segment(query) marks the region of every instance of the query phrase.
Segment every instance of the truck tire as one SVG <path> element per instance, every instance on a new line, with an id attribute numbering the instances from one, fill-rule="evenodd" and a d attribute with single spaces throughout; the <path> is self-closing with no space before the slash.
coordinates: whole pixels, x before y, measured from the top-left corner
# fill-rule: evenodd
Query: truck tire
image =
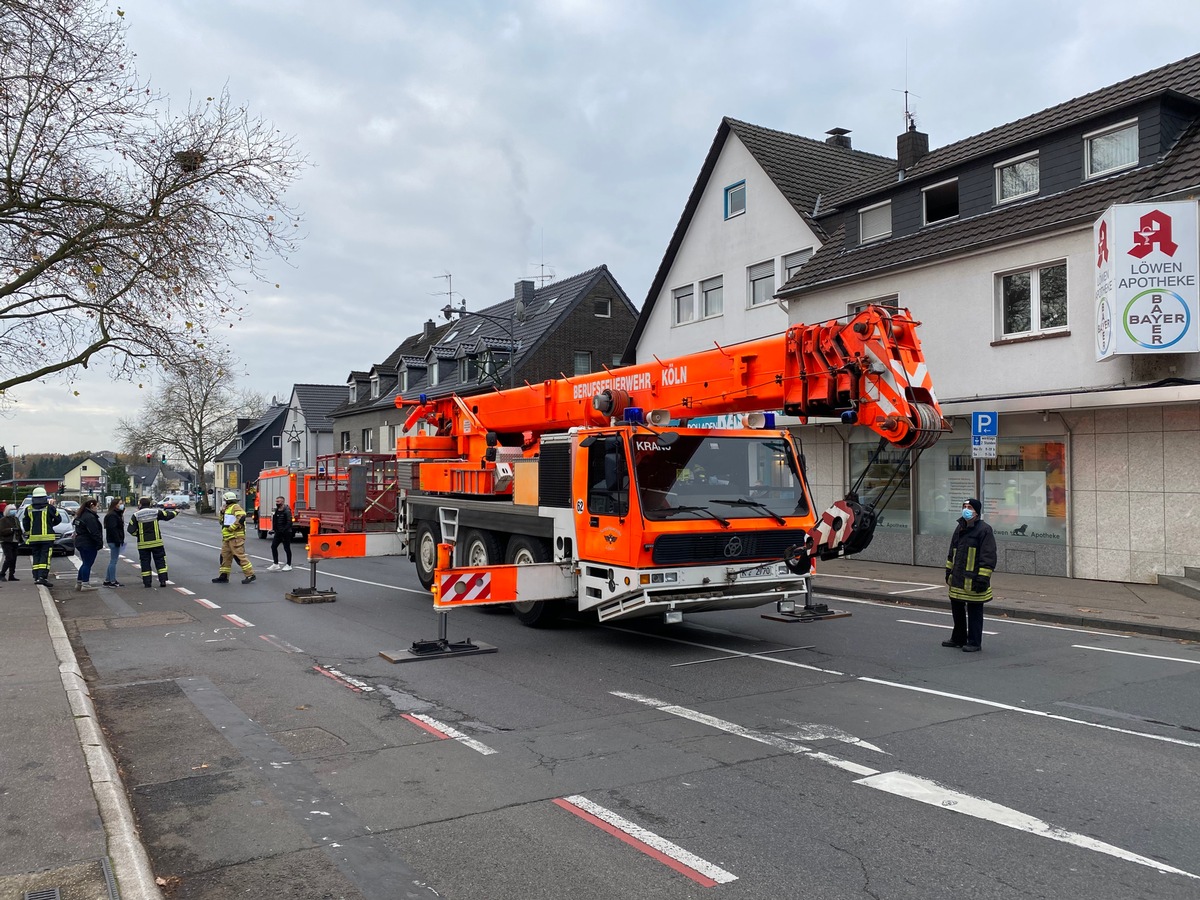
<path id="1" fill-rule="evenodd" d="M 551 558 L 550 549 L 546 542 L 537 538 L 520 535 L 516 535 L 510 539 L 505 560 L 510 564 L 528 564 L 549 562 Z M 515 615 L 522 624 L 531 627 L 546 627 L 558 619 L 562 612 L 563 606 L 562 601 L 529 601 L 515 603 L 511 605 Z"/>
<path id="2" fill-rule="evenodd" d="M 502 547 L 499 540 L 494 533 L 486 530 L 470 529 L 465 532 L 460 543 L 461 550 L 458 557 L 462 566 L 485 566 L 499 564 L 503 558 Z"/>
<path id="3" fill-rule="evenodd" d="M 442 539 L 439 524 L 428 521 L 421 521 L 417 524 L 415 546 L 415 563 L 417 575 L 420 584 L 426 589 L 430 588 L 433 582 L 437 558 L 437 547 Z"/>

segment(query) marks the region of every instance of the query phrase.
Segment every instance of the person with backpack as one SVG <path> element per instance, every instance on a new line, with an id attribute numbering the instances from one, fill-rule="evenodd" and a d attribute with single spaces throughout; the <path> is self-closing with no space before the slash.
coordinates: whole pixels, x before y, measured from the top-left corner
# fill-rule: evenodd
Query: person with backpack
<path id="1" fill-rule="evenodd" d="M 157 573 L 159 585 L 164 587 L 168 582 L 168 569 L 160 522 L 172 520 L 178 514 L 174 511 L 164 510 L 152 507 L 150 497 L 142 497 L 139 501 L 139 507 L 132 516 L 127 530 L 137 541 L 143 586 L 147 588 L 153 587 L 153 575 Z"/>
<path id="2" fill-rule="evenodd" d="M 61 514 L 54 505 L 50 504 L 45 488 L 37 487 L 33 490 L 31 504 L 26 507 L 21 519 L 21 524 L 31 551 L 32 558 L 31 567 L 35 584 L 49 586 L 50 558 L 56 535 L 54 527 L 62 522 Z"/>
<path id="3" fill-rule="evenodd" d="M 94 497 L 84 501 L 77 513 L 74 522 L 75 549 L 79 555 L 81 562 L 77 575 L 75 588 L 77 592 L 95 589 L 89 582 L 91 569 L 104 542 L 104 535 L 97 511 L 98 502 Z"/>
<path id="4" fill-rule="evenodd" d="M 124 502 L 119 498 L 113 498 L 103 521 L 105 537 L 110 553 L 104 586 L 119 587 L 123 586 L 117 579 L 117 566 L 121 551 L 125 541 Z"/>

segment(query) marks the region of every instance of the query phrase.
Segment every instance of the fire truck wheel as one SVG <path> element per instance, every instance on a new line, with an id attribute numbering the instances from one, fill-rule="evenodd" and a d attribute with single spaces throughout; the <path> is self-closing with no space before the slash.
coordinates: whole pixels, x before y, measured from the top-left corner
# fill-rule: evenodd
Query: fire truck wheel
<path id="1" fill-rule="evenodd" d="M 419 583 L 425 588 L 429 588 L 433 582 L 437 558 L 437 547 L 441 540 L 440 528 L 437 523 L 426 521 L 420 521 L 417 526 L 416 537 L 415 565 Z"/>
<path id="2" fill-rule="evenodd" d="M 543 563 L 551 560 L 550 546 L 544 541 L 536 538 L 518 535 L 511 538 L 507 549 L 506 562 L 513 564 L 522 564 Z M 511 604 L 514 613 L 521 623 L 531 627 L 546 627 L 558 619 L 563 609 L 562 601 L 529 601 Z"/>
<path id="3" fill-rule="evenodd" d="M 465 532 L 462 541 L 463 550 L 461 560 L 461 566 L 485 566 L 499 564 L 502 559 L 502 552 L 500 542 L 492 532 L 483 530 L 472 529 Z"/>
<path id="4" fill-rule="evenodd" d="M 505 561 L 510 564 L 525 565 L 550 561 L 550 550 L 545 541 L 535 538 L 515 534 L 510 540 L 508 547 Z"/>

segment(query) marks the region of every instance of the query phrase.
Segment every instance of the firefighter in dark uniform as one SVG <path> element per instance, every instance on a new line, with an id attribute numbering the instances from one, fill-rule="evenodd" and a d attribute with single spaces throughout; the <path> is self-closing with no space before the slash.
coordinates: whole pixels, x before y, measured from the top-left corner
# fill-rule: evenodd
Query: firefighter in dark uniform
<path id="1" fill-rule="evenodd" d="M 945 568 L 954 624 L 951 639 L 942 642 L 942 646 L 960 648 L 965 652 L 975 652 L 981 649 L 983 626 L 983 604 L 993 598 L 991 579 L 997 560 L 997 550 L 993 529 L 980 519 L 981 503 L 975 497 L 963 502 L 961 517 L 952 536 Z"/>
<path id="2" fill-rule="evenodd" d="M 174 519 L 178 513 L 152 507 L 150 497 L 142 497 L 139 501 L 139 508 L 132 517 L 128 527 L 128 532 L 136 538 L 144 588 L 153 587 L 153 574 L 157 574 L 160 586 L 165 586 L 168 581 L 168 569 L 160 522 Z"/>
<path id="3" fill-rule="evenodd" d="M 56 537 L 53 527 L 61 523 L 61 514 L 55 507 L 50 505 L 45 488 L 39 486 L 33 490 L 31 503 L 22 515 L 22 524 L 26 540 L 32 552 L 32 574 L 36 584 L 49 585 L 50 558 Z"/>

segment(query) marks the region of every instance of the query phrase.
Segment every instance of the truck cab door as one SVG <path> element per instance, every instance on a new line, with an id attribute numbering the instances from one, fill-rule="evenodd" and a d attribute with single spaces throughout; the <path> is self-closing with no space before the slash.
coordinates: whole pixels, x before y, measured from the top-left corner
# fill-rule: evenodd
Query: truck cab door
<path id="1" fill-rule="evenodd" d="M 640 517 L 630 517 L 630 487 L 631 483 L 627 444 L 621 433 L 594 434 L 584 438 L 579 445 L 582 465 L 577 466 L 575 471 L 576 525 L 580 559 L 602 565 L 631 566 L 640 535 Z"/>

